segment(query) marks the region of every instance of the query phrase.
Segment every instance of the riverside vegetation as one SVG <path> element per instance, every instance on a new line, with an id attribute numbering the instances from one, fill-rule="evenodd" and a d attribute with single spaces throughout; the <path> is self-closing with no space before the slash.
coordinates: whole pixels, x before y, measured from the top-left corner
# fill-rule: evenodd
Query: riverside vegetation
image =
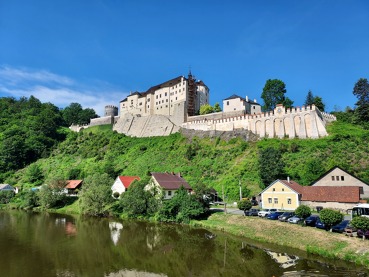
<path id="1" fill-rule="evenodd" d="M 330 136 L 314 140 L 265 139 L 258 141 L 247 141 L 237 138 L 225 141 L 218 138 L 188 139 L 178 133 L 167 137 L 133 138 L 112 131 L 110 125 L 89 128 L 79 133 L 73 132 L 66 128 L 65 115 L 51 104 L 47 104 L 49 115 L 44 117 L 57 119 L 48 125 L 41 125 L 43 118 L 23 130 L 21 134 L 7 132 L 24 122 L 32 123 L 44 106 L 36 99 L 22 99 L 27 104 L 36 103 L 36 107 L 29 108 L 22 106 L 22 113 L 4 120 L 0 138 L 0 152 L 2 164 L 0 175 L 1 182 L 19 186 L 22 192 L 13 197 L 5 194 L 0 196 L 9 207 L 41 210 L 46 209 L 69 213 L 80 213 L 94 215 L 115 215 L 134 218 L 144 218 L 172 222 L 188 222 L 194 219 L 198 219 L 207 214 L 208 204 L 202 196 L 213 188 L 229 202 L 239 199 L 239 187 L 241 183 L 243 197 L 250 197 L 256 195 L 271 182 L 277 178 L 289 177 L 303 185 L 308 185 L 322 174 L 334 166 L 340 166 L 367 182 L 369 181 L 369 162 L 367 158 L 369 153 L 369 131 L 358 124 L 354 124 L 352 110 L 336 113 L 338 120 L 327 127 Z M 182 190 L 171 200 L 163 202 L 158 198 L 143 191 L 143 186 L 147 183 L 150 172 L 166 172 L 180 172 L 197 194 L 190 196 Z M 276 239 L 272 233 L 285 233 L 292 227 L 284 228 L 283 232 L 273 232 L 275 222 L 270 224 L 271 228 L 262 228 L 252 224 L 246 230 L 245 225 L 256 219 L 235 220 L 233 216 L 219 215 L 211 215 L 208 220 L 200 223 L 211 227 L 216 225 L 227 230 L 244 230 L 240 234 L 259 240 L 268 241 L 267 237 Z M 291 246 L 316 253 L 354 260 L 368 266 L 368 257 L 366 253 L 362 255 L 349 248 L 344 256 L 335 253 L 345 248 L 345 244 L 338 243 L 335 250 L 328 247 L 301 241 L 299 235 L 290 235 Z M 119 199 L 111 197 L 111 186 L 117 175 L 139 175 L 143 181 L 133 183 L 130 190 Z M 66 197 L 61 191 L 67 179 L 84 179 L 84 185 L 78 198 Z M 44 144 L 42 126 L 50 128 L 55 136 L 52 142 Z M 30 188 L 44 184 L 49 184 L 48 188 L 33 193 Z M 25 134 L 29 139 L 23 145 L 20 138 Z M 285 244 L 283 239 L 278 238 L 277 243 Z M 15 163 L 24 157 L 28 158 L 21 163 Z M 12 99 L 12 103 L 19 105 L 17 100 Z M 40 151 L 31 150 L 38 147 Z M 330 236 L 321 235 L 323 239 Z M 223 224 L 232 223 L 227 227 Z"/>

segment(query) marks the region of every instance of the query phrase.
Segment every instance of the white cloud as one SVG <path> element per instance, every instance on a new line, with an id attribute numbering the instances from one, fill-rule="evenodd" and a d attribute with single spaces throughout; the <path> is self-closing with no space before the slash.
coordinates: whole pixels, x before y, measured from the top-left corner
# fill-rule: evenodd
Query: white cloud
<path id="1" fill-rule="evenodd" d="M 14 68 L 7 66 L 2 66 L 0 69 L 0 93 L 17 98 L 24 96 L 28 97 L 32 95 L 44 102 L 50 102 L 62 108 L 73 102 L 79 103 L 85 108 L 93 108 L 99 115 L 103 115 L 105 105 L 112 104 L 118 106 L 120 100 L 129 94 L 115 89 L 111 85 L 105 82 L 95 81 L 98 85 L 95 84 L 90 87 L 84 83 L 80 83 L 68 77 L 62 76 L 43 70 L 36 71 L 24 68 Z"/>

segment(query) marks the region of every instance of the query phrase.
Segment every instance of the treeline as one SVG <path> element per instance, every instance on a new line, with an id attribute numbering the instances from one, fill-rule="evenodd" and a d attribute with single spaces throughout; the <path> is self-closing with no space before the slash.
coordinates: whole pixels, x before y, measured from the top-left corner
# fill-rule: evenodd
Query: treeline
<path id="1" fill-rule="evenodd" d="M 61 141 L 65 140 L 66 134 L 61 128 L 69 126 L 71 122 L 85 123 L 89 122 L 90 117 L 97 117 L 96 113 L 90 109 L 82 109 L 80 104 L 74 103 L 62 110 L 50 103 L 42 103 L 36 98 L 32 96 L 28 98 L 22 96 L 20 99 L 10 98 L 0 98 L 0 180 L 11 174 L 16 170 L 20 169 L 40 158 L 45 158 L 49 156 L 53 148 Z"/>

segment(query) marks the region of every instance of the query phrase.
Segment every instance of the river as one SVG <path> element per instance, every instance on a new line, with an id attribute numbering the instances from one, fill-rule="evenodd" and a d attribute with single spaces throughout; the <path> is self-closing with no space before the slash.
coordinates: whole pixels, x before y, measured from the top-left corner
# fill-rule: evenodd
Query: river
<path id="1" fill-rule="evenodd" d="M 157 224 L 134 221 L 121 221 L 116 219 L 77 217 L 67 215 L 44 213 L 30 213 L 19 211 L 0 211 L 0 277 L 49 277 L 53 276 L 68 277 L 84 276 L 89 277 L 117 277 L 126 276 L 130 277 L 199 276 L 249 276 L 253 277 L 278 276 L 369 276 L 365 269 L 340 261 L 325 260 L 315 256 L 309 256 L 305 253 L 272 245 L 264 245 L 222 233 L 192 227 L 167 224 Z"/>

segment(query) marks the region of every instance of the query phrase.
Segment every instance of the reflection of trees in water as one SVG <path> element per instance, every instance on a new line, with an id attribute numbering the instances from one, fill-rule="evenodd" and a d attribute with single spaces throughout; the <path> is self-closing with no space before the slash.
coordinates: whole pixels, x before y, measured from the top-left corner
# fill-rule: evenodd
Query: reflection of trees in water
<path id="1" fill-rule="evenodd" d="M 253 247 L 249 246 L 251 245 L 245 244 L 247 245 L 243 245 L 243 246 L 240 250 L 240 252 L 243 258 L 247 259 L 245 260 L 250 260 L 254 258 L 255 254 L 254 256 L 254 251 Z"/>

